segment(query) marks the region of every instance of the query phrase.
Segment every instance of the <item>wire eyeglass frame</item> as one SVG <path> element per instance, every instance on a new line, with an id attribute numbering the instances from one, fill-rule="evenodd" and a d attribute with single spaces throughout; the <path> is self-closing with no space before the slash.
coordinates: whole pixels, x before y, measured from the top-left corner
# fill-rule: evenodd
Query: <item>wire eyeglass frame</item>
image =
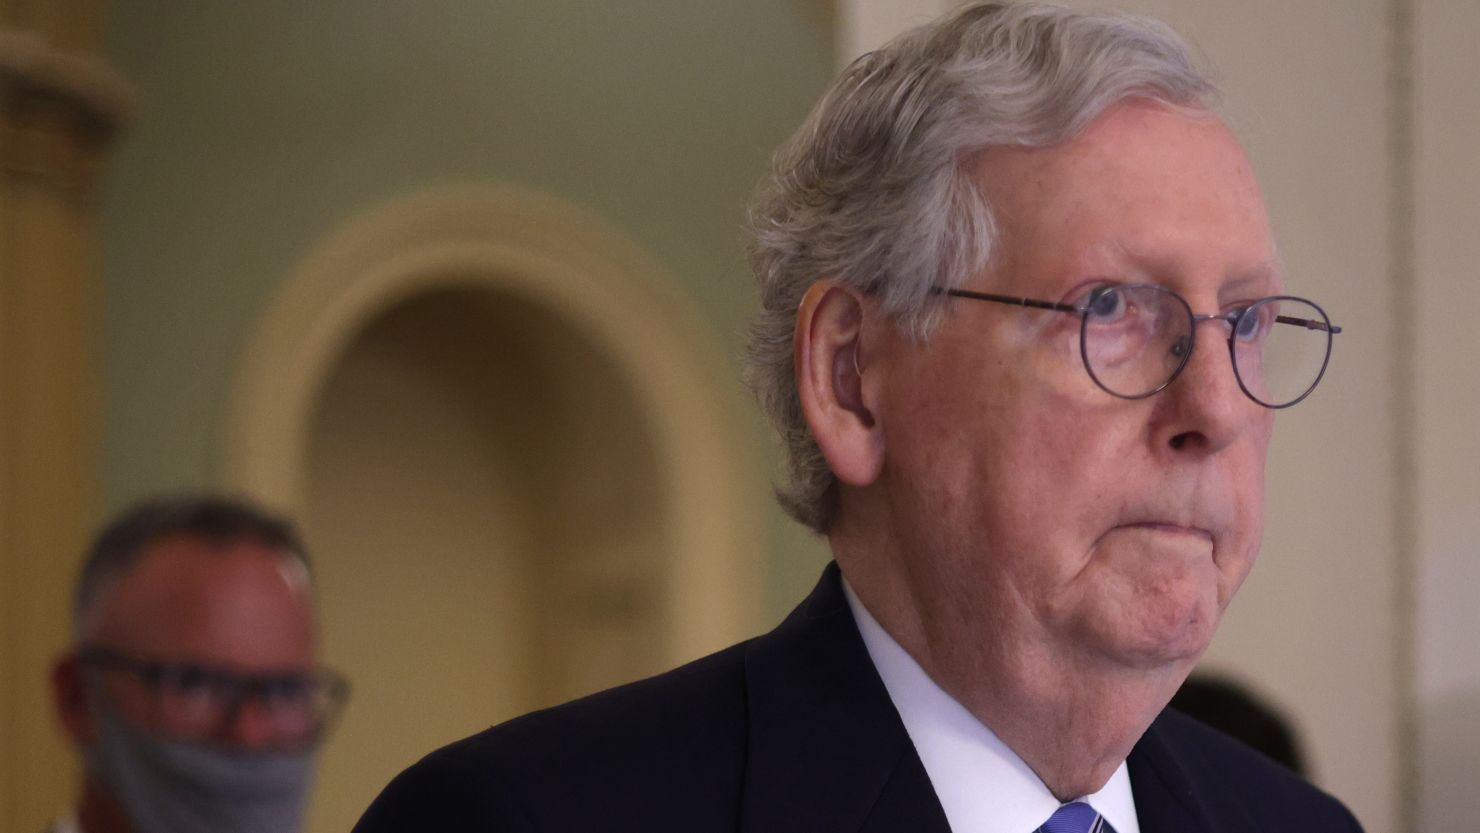
<path id="1" fill-rule="evenodd" d="M 1268 296 L 1223 313 L 1195 314 L 1187 301 L 1174 291 L 1156 284 L 1136 283 L 1107 283 L 1093 289 L 1085 303 L 1081 305 L 937 286 L 931 288 L 934 293 L 954 297 L 1079 315 L 1081 319 L 1079 343 L 1081 357 L 1086 371 L 1099 388 L 1117 398 L 1135 400 L 1147 398 L 1167 388 L 1185 368 L 1196 345 L 1197 324 L 1209 320 L 1222 321 L 1229 325 L 1228 345 L 1234 374 L 1242 392 L 1250 399 L 1263 407 L 1276 410 L 1291 407 L 1308 397 L 1323 377 L 1329 362 L 1333 336 L 1343 329 L 1331 323 L 1323 308 L 1309 299 L 1288 295 Z M 1185 311 L 1189 322 L 1186 348 L 1180 351 L 1179 361 L 1164 381 L 1150 390 L 1136 394 L 1125 394 L 1112 389 L 1096 374 L 1089 356 L 1087 332 L 1095 302 L 1110 290 L 1145 290 L 1164 294 L 1176 300 Z M 1262 305 L 1280 301 L 1293 301 L 1308 305 L 1320 315 L 1320 320 L 1276 314 L 1274 322 L 1327 333 L 1325 349 L 1320 368 L 1310 383 L 1299 396 L 1282 403 L 1270 403 L 1262 400 L 1250 390 L 1241 373 L 1235 347 L 1235 335 L 1245 316 Z"/>

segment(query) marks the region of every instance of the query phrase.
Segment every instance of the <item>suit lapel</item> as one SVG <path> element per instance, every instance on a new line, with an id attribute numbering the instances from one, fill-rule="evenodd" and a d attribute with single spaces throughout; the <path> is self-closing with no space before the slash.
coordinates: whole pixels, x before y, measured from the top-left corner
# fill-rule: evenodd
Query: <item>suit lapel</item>
<path id="1" fill-rule="evenodd" d="M 891 775 L 868 814 L 858 833 L 898 833 L 902 831 L 930 833 L 949 833 L 949 825 L 928 776 L 918 755 L 911 746 L 907 753 L 901 756 Z"/>
<path id="2" fill-rule="evenodd" d="M 753 641 L 746 652 L 746 669 L 749 716 L 749 745 L 740 830 L 744 833 L 846 833 L 900 831 L 915 833 L 949 833 L 944 815 L 927 776 L 860 637 L 842 591 L 838 567 L 832 563 L 811 595 L 774 631 Z"/>
<path id="3" fill-rule="evenodd" d="M 1141 833 L 1220 833 L 1227 829 L 1200 799 L 1175 752 L 1160 729 L 1159 721 L 1154 721 L 1132 751 L 1127 762 Z"/>

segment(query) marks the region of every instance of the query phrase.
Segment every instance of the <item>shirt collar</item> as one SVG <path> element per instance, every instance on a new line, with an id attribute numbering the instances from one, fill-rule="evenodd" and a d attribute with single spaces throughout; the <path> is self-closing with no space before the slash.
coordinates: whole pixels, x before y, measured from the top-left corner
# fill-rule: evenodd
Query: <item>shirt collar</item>
<path id="1" fill-rule="evenodd" d="M 1061 804 L 1031 769 L 987 727 L 933 681 L 918 664 L 868 612 L 844 578 L 842 587 L 864 642 L 927 773 L 953 833 L 1033 833 Z M 1122 762 L 1100 792 L 1078 799 L 1093 806 L 1118 833 L 1140 833 L 1126 764 Z"/>

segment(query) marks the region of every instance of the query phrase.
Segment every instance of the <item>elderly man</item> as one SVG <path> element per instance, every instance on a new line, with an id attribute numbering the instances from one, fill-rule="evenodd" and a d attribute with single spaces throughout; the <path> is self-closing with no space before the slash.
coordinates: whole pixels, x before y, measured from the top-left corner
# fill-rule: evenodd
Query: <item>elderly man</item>
<path id="1" fill-rule="evenodd" d="M 144 502 L 103 530 L 86 559 L 75 597 L 76 647 L 55 665 L 52 684 L 61 721 L 82 754 L 85 772 L 75 816 L 57 823 L 54 833 L 291 833 L 299 829 L 316 745 L 348 692 L 343 678 L 317 665 L 313 598 L 306 554 L 290 524 L 244 503 L 204 495 Z"/>
<path id="2" fill-rule="evenodd" d="M 753 335 L 752 380 L 787 444 L 792 476 L 781 497 L 794 517 L 826 536 L 835 559 L 810 597 L 776 631 L 663 676 L 512 722 L 433 754 L 392 783 L 357 828 L 364 833 L 413 830 L 877 831 L 1190 833 L 1194 831 L 1355 831 L 1359 825 L 1339 803 L 1231 741 L 1163 708 L 1208 644 L 1223 611 L 1254 561 L 1262 531 L 1263 469 L 1275 411 L 1305 398 L 1323 374 L 1335 328 L 1316 304 L 1286 296 L 1259 189 L 1239 144 L 1210 109 L 1211 86 L 1169 29 L 1148 21 L 1028 4 L 982 3 L 905 36 L 850 66 L 781 154 L 753 212 L 754 260 L 764 309 Z"/>

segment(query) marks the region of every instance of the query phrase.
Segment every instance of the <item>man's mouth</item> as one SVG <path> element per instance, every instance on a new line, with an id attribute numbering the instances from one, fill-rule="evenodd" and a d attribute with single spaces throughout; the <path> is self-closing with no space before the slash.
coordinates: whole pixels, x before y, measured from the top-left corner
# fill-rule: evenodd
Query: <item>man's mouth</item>
<path id="1" fill-rule="evenodd" d="M 1192 537 L 1211 542 L 1213 537 L 1210 531 L 1200 528 L 1167 522 L 1153 521 L 1145 521 L 1120 524 L 1121 528 L 1132 529 L 1143 529 L 1166 534 Z"/>

